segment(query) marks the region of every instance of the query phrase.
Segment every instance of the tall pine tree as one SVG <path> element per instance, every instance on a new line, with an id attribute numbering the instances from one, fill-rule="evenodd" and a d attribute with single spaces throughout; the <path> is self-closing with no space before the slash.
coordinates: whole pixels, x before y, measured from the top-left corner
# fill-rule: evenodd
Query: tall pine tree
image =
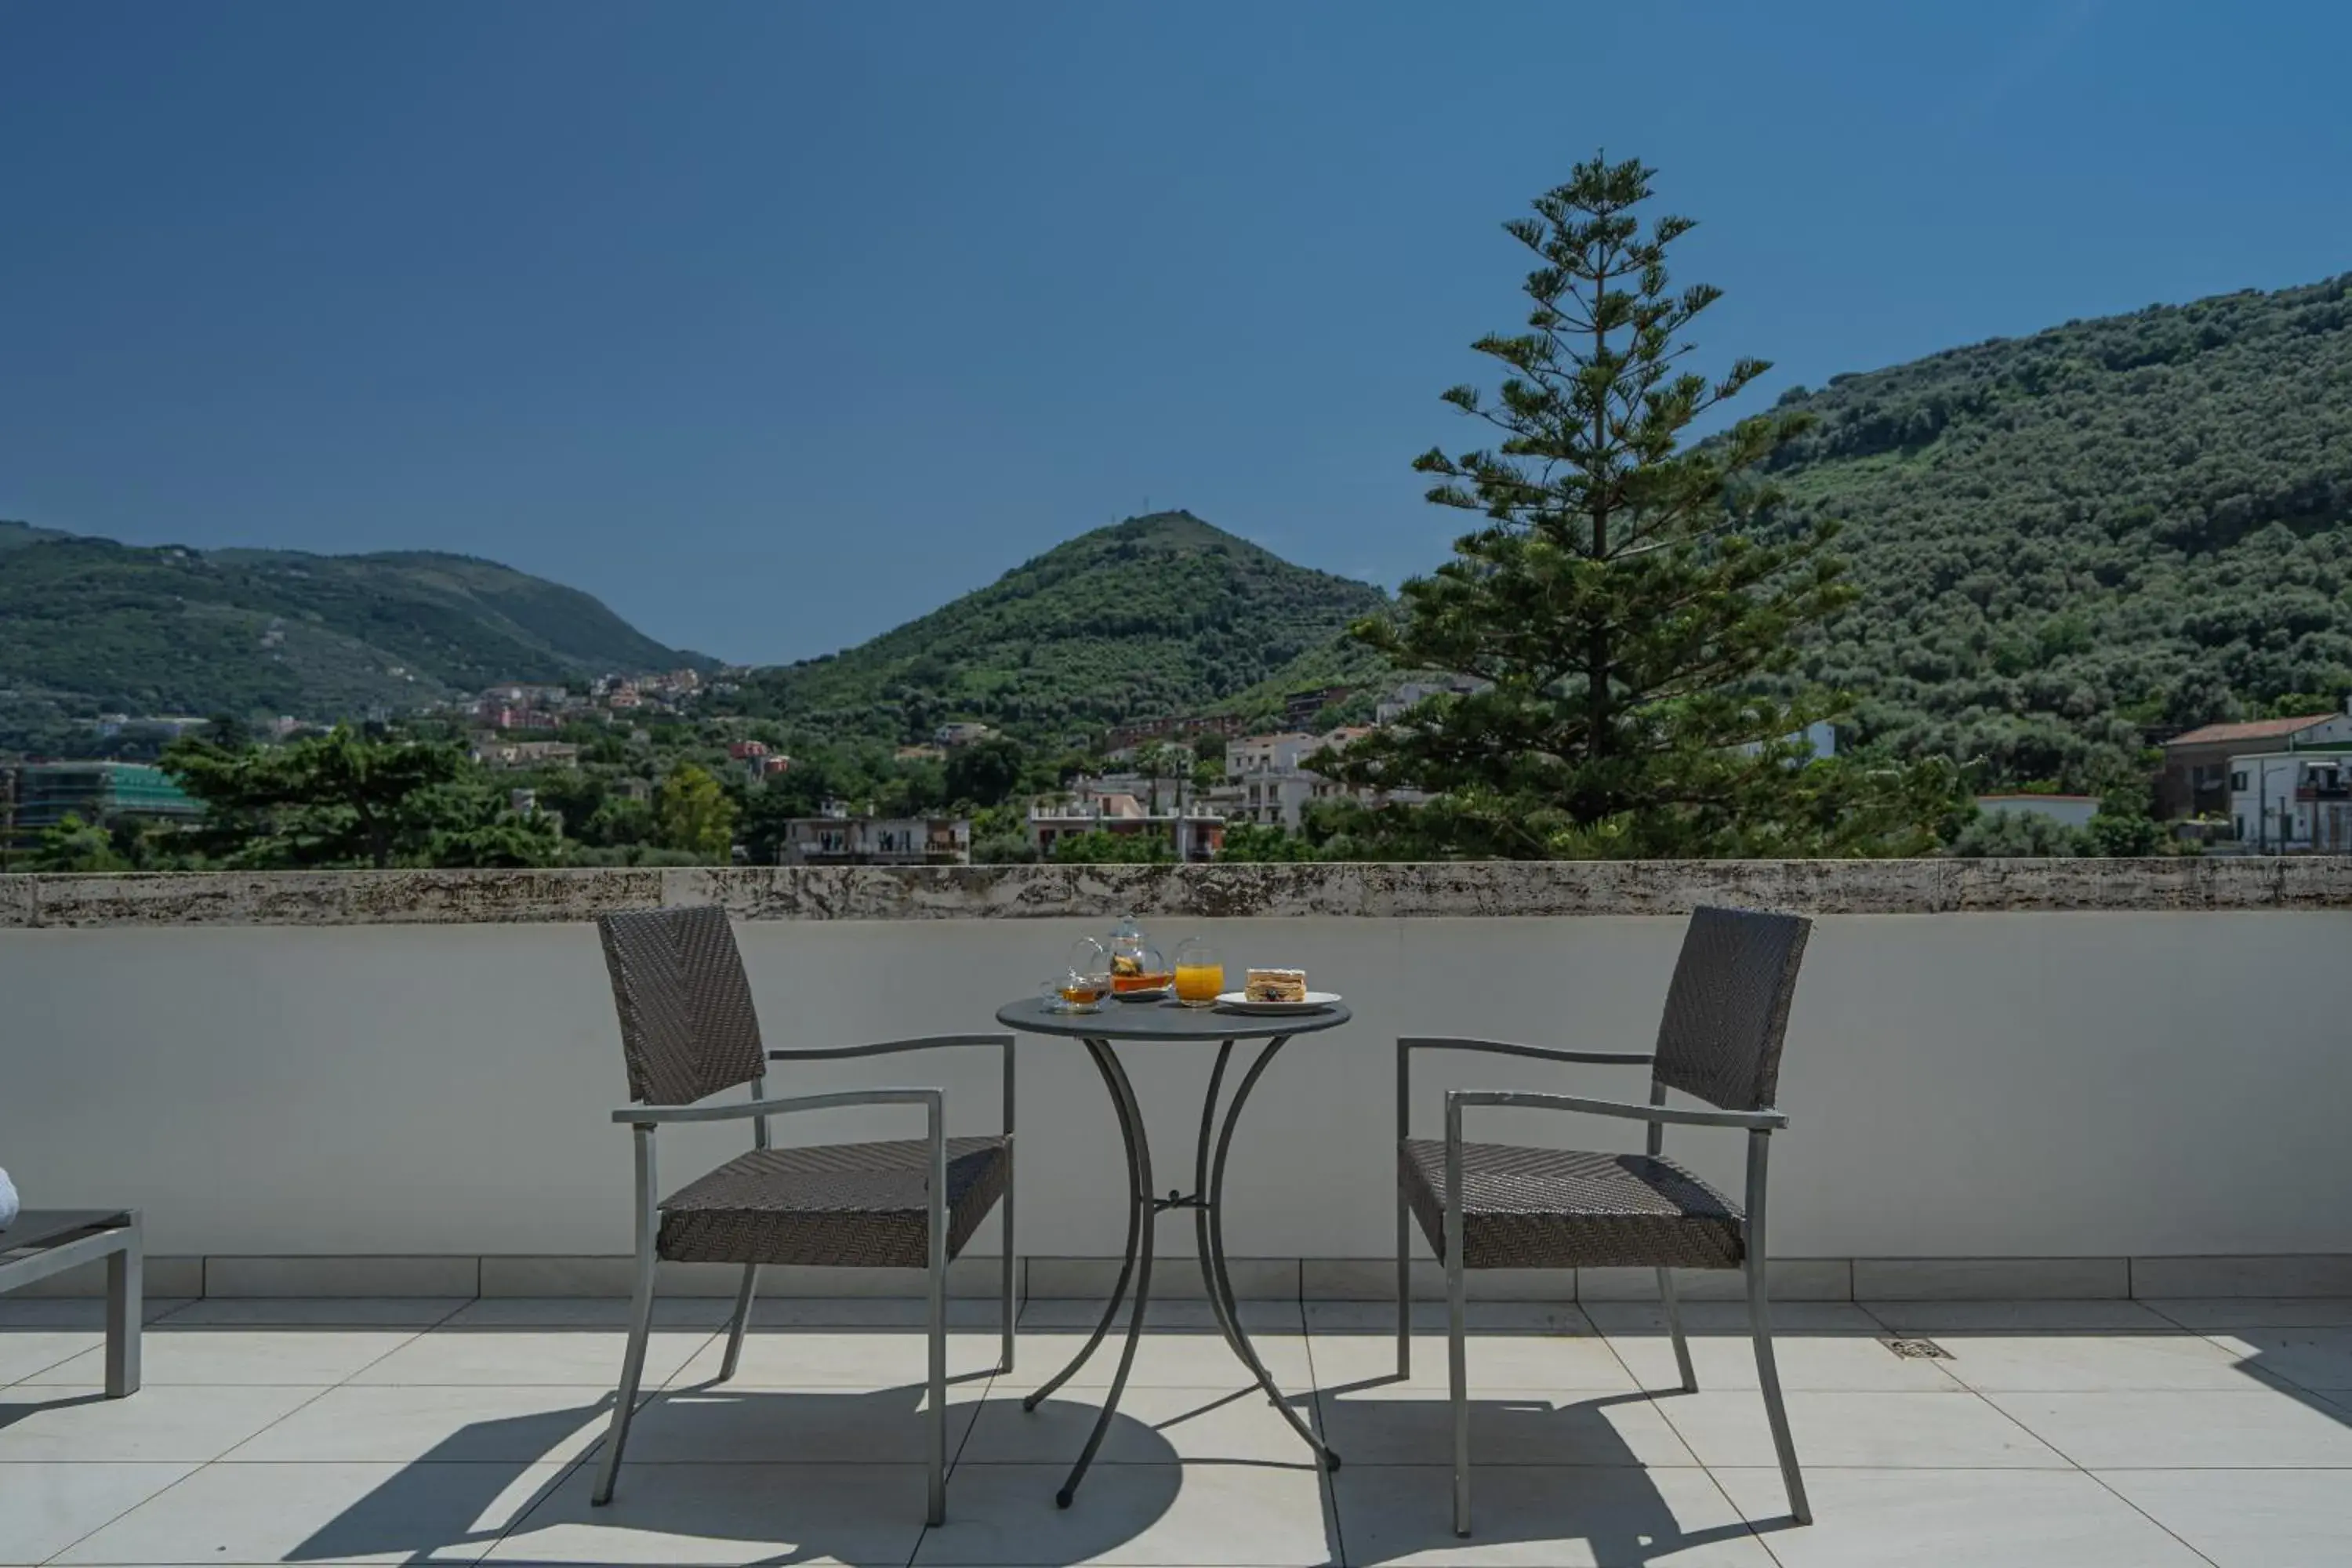
<path id="1" fill-rule="evenodd" d="M 1685 368 L 1686 330 L 1721 294 L 1709 285 L 1671 286 L 1666 253 L 1693 220 L 1660 216 L 1644 229 L 1634 210 L 1652 197 L 1652 169 L 1594 158 L 1505 228 L 1537 258 L 1522 287 L 1532 304 L 1524 332 L 1485 336 L 1472 346 L 1503 368 L 1496 395 L 1459 384 L 1443 400 L 1496 432 L 1491 445 L 1453 455 L 1433 447 L 1413 467 L 1436 478 L 1430 501 L 1483 515 L 1444 566 L 1402 588 L 1402 618 L 1370 617 L 1354 632 L 1402 668 L 1468 678 L 1391 727 L 1319 763 L 1361 787 L 1434 796 L 1427 805 L 1381 809 L 1349 826 L 1394 851 L 1516 857 L 1906 853 L 1925 848 L 1954 788 L 1950 770 L 1811 763 L 1795 736 L 1838 708 L 1826 695 L 1785 695 L 1795 636 L 1851 599 L 1826 527 L 1774 533 L 1757 526 L 1776 495 L 1754 470 L 1807 422 L 1793 412 L 1751 416 L 1708 442 L 1689 441 L 1689 426 L 1769 368 L 1745 358 L 1712 380 Z"/>

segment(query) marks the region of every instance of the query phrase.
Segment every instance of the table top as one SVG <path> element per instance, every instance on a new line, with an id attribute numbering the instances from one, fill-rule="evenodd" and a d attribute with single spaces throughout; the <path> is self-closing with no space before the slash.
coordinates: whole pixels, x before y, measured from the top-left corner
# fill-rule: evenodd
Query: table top
<path id="1" fill-rule="evenodd" d="M 1016 1030 L 1083 1038 L 1170 1042 L 1240 1040 L 1298 1035 L 1329 1029 L 1349 1022 L 1352 1015 L 1342 1002 L 1311 1012 L 1276 1016 L 1244 1014 L 1215 1008 L 1186 1008 L 1170 1001 L 1132 1004 L 1107 998 L 1095 1013 L 1076 1014 L 1046 1011 L 1043 998 L 1034 996 L 1002 1006 L 995 1015 L 1000 1024 Z"/>

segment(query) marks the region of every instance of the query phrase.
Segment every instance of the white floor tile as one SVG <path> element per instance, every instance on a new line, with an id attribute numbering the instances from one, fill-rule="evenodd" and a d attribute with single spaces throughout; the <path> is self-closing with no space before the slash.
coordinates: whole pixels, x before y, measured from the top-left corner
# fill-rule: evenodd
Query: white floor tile
<path id="1" fill-rule="evenodd" d="M 929 1429 L 927 1401 L 920 1386 L 904 1385 L 872 1391 L 829 1385 L 790 1390 L 730 1384 L 667 1392 L 645 1405 L 635 1415 L 625 1451 L 625 1463 L 739 1462 L 749 1463 L 924 1463 Z M 984 1384 L 950 1385 L 948 1403 L 948 1452 L 956 1455 L 979 1409 Z"/>
<path id="2" fill-rule="evenodd" d="M 913 1560 L 919 1568 L 946 1565 L 1084 1563 L 1283 1568 L 1335 1563 L 1337 1543 L 1328 1527 L 1320 1473 L 1313 1469 L 1243 1464 L 1099 1465 L 1088 1472 L 1070 1509 L 1058 1509 L 1055 1497 L 1066 1474 L 1066 1465 L 958 1467 L 948 1489 L 948 1523 L 925 1534 Z"/>
<path id="3" fill-rule="evenodd" d="M 1230 1390 L 1251 1384 L 1253 1380 L 1220 1333 L 1210 1331 L 1146 1332 L 1138 1347 L 1129 1386 L 1159 1386 Z M 1065 1365 L 1087 1342 L 1086 1332 L 1056 1331 L 1022 1334 L 1018 1348 L 1019 1370 L 1003 1383 L 1016 1394 L 1035 1388 Z M 1305 1335 L 1251 1332 L 1251 1344 L 1276 1383 L 1286 1394 L 1304 1393 L 1313 1381 Z M 1107 1387 L 1115 1377 L 1125 1335 L 1114 1329 L 1065 1388 Z M 992 1365 L 993 1341 L 983 1357 L 970 1358 Z"/>
<path id="4" fill-rule="evenodd" d="M 1233 1392 L 1130 1385 L 1097 1456 L 1096 1464 L 1164 1464 L 1192 1460 L 1308 1466 L 1312 1450 L 1256 1389 Z M 1047 1466 L 1074 1464 L 1096 1422 L 1105 1390 L 1064 1388 L 1033 1412 L 1024 1410 L 1019 1394 L 1007 1395 L 1001 1381 L 961 1451 L 958 1465 L 1024 1464 Z M 1312 1429 L 1315 1422 L 1311 1395 L 1302 1394 L 1293 1405 Z"/>
<path id="5" fill-rule="evenodd" d="M 1467 1387 L 1475 1394 L 1516 1395 L 1526 1390 L 1565 1389 L 1625 1392 L 1635 1386 L 1625 1364 L 1602 1337 L 1587 1333 L 1551 1335 L 1506 1333 L 1471 1336 L 1465 1347 Z M 1401 1383 L 1396 1378 L 1397 1349 L 1392 1336 L 1317 1335 L 1309 1340 L 1316 1384 L 1326 1390 L 1360 1387 L 1443 1395 L 1449 1389 L 1448 1342 L 1443 1334 L 1414 1334 L 1409 1377 Z"/>
<path id="6" fill-rule="evenodd" d="M 1035 1299 L 1024 1305 L 1018 1320 L 1021 1331 L 1091 1331 L 1101 1317 L 1106 1303 L 1103 1300 Z M 1217 1321 L 1207 1300 L 1155 1298 L 1147 1305 L 1146 1330 L 1217 1333 Z M 1238 1302 L 1241 1322 L 1245 1331 L 1295 1334 L 1304 1331 L 1304 1316 L 1297 1301 L 1248 1300 Z M 1122 1331 L 1131 1311 L 1131 1301 L 1122 1303 L 1112 1331 Z"/>
<path id="7" fill-rule="evenodd" d="M 2352 1328 L 2245 1328 L 2214 1331 L 2208 1337 L 2240 1360 L 2240 1365 L 2282 1378 L 2303 1388 L 2330 1393 L 2352 1391 Z"/>
<path id="8" fill-rule="evenodd" d="M 2181 1326 L 2200 1331 L 2235 1328 L 2305 1327 L 2352 1327 L 2352 1298 L 2179 1298 L 2147 1300 L 2146 1306 Z"/>
<path id="9" fill-rule="evenodd" d="M 498 1544 L 486 1562 L 529 1563 L 537 1568 L 578 1564 L 894 1564 L 907 1562 L 923 1531 L 926 1473 L 920 1465 L 624 1464 L 612 1501 L 600 1509 L 590 1504 L 594 1467 L 582 1466 Z M 950 1487 L 950 1517 L 957 1500 Z"/>
<path id="10" fill-rule="evenodd" d="M 21 1384 L 0 1396 L 0 1461 L 205 1462 L 218 1458 L 325 1391 L 321 1387 L 293 1385 L 207 1386 L 151 1384 L 123 1399 L 107 1399 L 100 1386 Z"/>
<path id="11" fill-rule="evenodd" d="M 1853 1332 L 1811 1334 L 1793 1333 L 1774 1335 L 1776 1363 L 1784 1390 L 1937 1392 L 1956 1386 L 1937 1361 L 1900 1358 L 1874 1337 Z M 1744 1335 L 1688 1336 L 1688 1343 L 1700 1390 L 1756 1389 L 1760 1386 L 1751 1340 Z M 1670 1339 L 1662 1334 L 1612 1334 L 1606 1340 L 1643 1387 L 1659 1391 L 1678 1390 L 1682 1385 Z"/>
<path id="12" fill-rule="evenodd" d="M 2101 1473 L 2099 1479 L 2221 1568 L 2343 1568 L 2352 1540 L 2352 1472 L 2319 1470 L 2128 1470 Z"/>
<path id="13" fill-rule="evenodd" d="M 13 1328 L 0 1333 L 0 1386 L 40 1375 L 103 1344 L 102 1330 Z"/>
<path id="14" fill-rule="evenodd" d="M 1619 1391 L 1531 1392 L 1475 1395 L 1468 1402 L 1473 1462 L 1519 1465 L 1685 1467 L 1697 1462 L 1658 1407 L 1647 1395 Z M 1453 1433 L 1452 1403 L 1443 1394 L 1376 1388 L 1321 1400 L 1324 1428 L 1345 1463 L 1373 1466 L 1451 1465 Z"/>
<path id="15" fill-rule="evenodd" d="M 1963 1470 L 1853 1469 L 1811 1467 L 1804 1474 L 1815 1522 L 1802 1527 L 1790 1522 L 1781 1478 L 1777 1468 L 1725 1468 L 1710 1472 L 1759 1530 L 1781 1568 L 2203 1568 L 2200 1557 L 2088 1476 L 2074 1471 L 2000 1469 Z"/>
<path id="16" fill-rule="evenodd" d="M 259 1385 L 264 1384 L 326 1385 L 342 1382 L 415 1338 L 410 1331 L 390 1330 L 174 1328 L 157 1324 L 142 1335 L 142 1384 Z M 103 1382 L 104 1351 L 95 1347 L 28 1380 L 37 1384 L 94 1384 Z"/>
<path id="17" fill-rule="evenodd" d="M 299 1463 L 210 1465 L 77 1543 L 56 1561 L 90 1564 L 472 1562 L 562 1472 L 559 1466 Z"/>
<path id="18" fill-rule="evenodd" d="M 2042 1334 L 1977 1334 L 1937 1336 L 1951 1359 L 1915 1365 L 1939 1366 L 1966 1385 L 1982 1391 L 2242 1390 L 2257 1381 L 2240 1367 L 2240 1358 L 2203 1338 L 2187 1333 L 2109 1335 L 2054 1332 Z"/>
<path id="19" fill-rule="evenodd" d="M 1998 1301 L 1895 1301 L 1861 1304 L 1890 1331 L 1906 1335 L 1974 1332 L 2040 1333 L 2055 1331 L 2169 1332 L 2178 1326 L 2141 1303 L 2120 1300 L 2028 1300 Z"/>
<path id="20" fill-rule="evenodd" d="M 390 1327 L 427 1328 L 441 1322 L 467 1304 L 467 1298 L 320 1298 L 213 1297 L 191 1302 L 173 1316 L 173 1330 L 196 1326 Z"/>
<path id="21" fill-rule="evenodd" d="M 43 1562 L 181 1479 L 196 1467 L 186 1463 L 0 1464 L 0 1563 L 35 1563 Z"/>
<path id="22" fill-rule="evenodd" d="M 2248 1390 L 2233 1392 L 2134 1391 L 2100 1393 L 1999 1393 L 1985 1396 L 2075 1464 L 2092 1469 L 2135 1468 L 2352 1468 L 2352 1412 L 2324 1411 L 2285 1392 Z"/>
<path id="23" fill-rule="evenodd" d="M 1452 1529 L 1452 1469 L 1447 1467 L 1346 1466 L 1333 1478 L 1342 1532 L 1350 1562 L 1438 1568 L 1444 1565 L 1540 1565 L 1544 1568 L 1630 1568 L 1661 1563 L 1675 1568 L 1769 1568 L 1771 1559 L 1706 1473 L 1696 1468 L 1658 1469 L 1486 1465 L 1472 1474 L 1472 1536 L 1457 1539 Z"/>
<path id="24" fill-rule="evenodd" d="M 446 1326 L 455 1329 L 527 1328 L 572 1329 L 592 1328 L 626 1330 L 633 1305 L 627 1299 L 581 1297 L 493 1297 L 467 1302 L 447 1318 Z M 672 1296 L 656 1298 L 653 1321 L 656 1329 L 713 1328 L 729 1321 L 733 1302 L 720 1298 Z"/>
<path id="25" fill-rule="evenodd" d="M 752 1330 L 747 1332 L 736 1377 L 724 1386 L 785 1389 L 824 1385 L 877 1388 L 919 1384 L 928 1378 L 928 1342 L 923 1333 L 889 1331 Z M 997 1366 L 1002 1346 L 998 1335 L 950 1332 L 947 1337 L 947 1372 L 953 1381 L 987 1376 Z M 688 1387 L 713 1384 L 724 1363 L 725 1335 L 711 1335 L 671 1381 L 673 1386 Z M 1030 1353 L 1032 1366 L 1042 1364 L 1043 1357 L 1024 1342 L 1020 1349 Z"/>
<path id="26" fill-rule="evenodd" d="M 1832 1301 L 1788 1301 L 1772 1303 L 1769 1315 L 1776 1336 L 1874 1335 L 1885 1331 L 1876 1318 L 1853 1303 Z M 1663 1306 L 1655 1301 L 1594 1301 L 1581 1304 L 1580 1310 L 1600 1332 L 1619 1336 L 1663 1336 L 1666 1332 Z M 1732 1337 L 1746 1341 L 1749 1328 L 1745 1301 L 1682 1301 L 1678 1308 L 1686 1337 Z"/>
<path id="27" fill-rule="evenodd" d="M 1942 1393 L 1791 1391 L 1784 1397 L 1801 1464 L 1852 1468 L 2065 1468 L 2068 1461 L 1984 1400 L 1957 1387 Z M 1711 1467 L 1767 1467 L 1778 1464 L 1764 1405 L 1758 1394 L 1741 1391 L 1660 1395 L 1657 1407 L 1702 1463 Z"/>
<path id="28" fill-rule="evenodd" d="M 1534 1332 L 1550 1334 L 1591 1333 L 1593 1322 L 1577 1306 L 1562 1303 L 1507 1301 L 1466 1301 L 1464 1319 L 1470 1333 Z M 1314 1335 L 1360 1334 L 1394 1336 L 1397 1312 L 1393 1301 L 1307 1301 L 1304 1311 L 1308 1331 Z M 1449 1309 L 1444 1301 L 1417 1300 L 1411 1305 L 1412 1321 L 1416 1333 L 1444 1334 L 1449 1320 Z"/>
<path id="29" fill-rule="evenodd" d="M 625 1333 L 594 1330 L 478 1330 L 446 1326 L 417 1336 L 355 1374 L 352 1381 L 362 1384 L 557 1384 L 584 1386 L 617 1384 L 626 1343 Z M 646 1388 L 660 1388 L 709 1339 L 699 1331 L 657 1331 L 649 1334 L 642 1382 Z"/>
<path id="30" fill-rule="evenodd" d="M 107 1304 L 102 1298 L 73 1298 L 17 1295 L 0 1299 L 0 1336 L 12 1330 L 75 1328 L 103 1330 Z M 189 1298 L 158 1298 L 151 1296 L 142 1300 L 142 1321 L 152 1322 L 190 1305 Z"/>
<path id="31" fill-rule="evenodd" d="M 367 1386 L 349 1384 L 331 1390 L 226 1454 L 226 1462 L 473 1462 L 524 1464 L 557 1461 L 573 1458 L 605 1431 L 613 1389 L 605 1385 L 427 1385 Z"/>

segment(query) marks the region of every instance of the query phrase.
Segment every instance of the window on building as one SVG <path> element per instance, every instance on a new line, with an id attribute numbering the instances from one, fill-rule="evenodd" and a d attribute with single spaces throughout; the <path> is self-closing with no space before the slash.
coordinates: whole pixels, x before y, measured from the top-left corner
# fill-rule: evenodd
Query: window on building
<path id="1" fill-rule="evenodd" d="M 2245 837 L 2245 819 L 2242 815 L 2234 818 L 2233 830 L 2233 837 L 2238 840 L 2242 841 Z"/>
<path id="2" fill-rule="evenodd" d="M 2233 790 L 2243 790 L 2248 787 L 2247 775 L 2243 770 L 2231 772 L 2230 787 Z"/>

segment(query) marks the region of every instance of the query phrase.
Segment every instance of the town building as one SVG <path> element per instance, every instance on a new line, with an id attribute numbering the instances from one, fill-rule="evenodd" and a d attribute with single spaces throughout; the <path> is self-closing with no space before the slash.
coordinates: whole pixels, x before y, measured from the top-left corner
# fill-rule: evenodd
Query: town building
<path id="1" fill-rule="evenodd" d="M 1106 754 L 1116 757 L 1127 754 L 1153 741 L 1171 741 L 1194 735 L 1238 736 L 1247 731 L 1247 721 L 1236 715 L 1192 715 L 1159 717 L 1113 726 L 1106 731 L 1103 742 Z"/>
<path id="2" fill-rule="evenodd" d="M 580 749 L 575 743 L 557 742 L 478 742 L 471 751 L 471 759 L 486 767 L 501 770 L 539 768 L 576 769 Z"/>
<path id="3" fill-rule="evenodd" d="M 1468 695 L 1484 689 L 1488 683 L 1462 676 L 1441 676 L 1403 681 L 1375 704 L 1374 723 L 1383 726 L 1394 723 L 1412 709 L 1431 697 L 1441 695 Z"/>
<path id="4" fill-rule="evenodd" d="M 2229 761 L 2230 824 L 2236 841 L 2252 853 L 2352 853 L 2352 742 L 2333 746 L 2239 754 Z"/>
<path id="5" fill-rule="evenodd" d="M 196 820 L 205 815 L 203 804 L 186 794 L 160 766 L 108 760 L 25 763 L 0 770 L 0 839 L 16 847 L 29 847 L 44 830 L 59 826 L 68 816 L 89 825 L 101 825 L 125 818 L 166 822 Z"/>
<path id="6" fill-rule="evenodd" d="M 824 815 L 787 821 L 779 851 L 779 863 L 788 865 L 929 865 L 966 864 L 970 862 L 971 822 L 964 818 L 931 817 L 887 818 L 851 814 L 842 803 L 828 803 Z"/>
<path id="7" fill-rule="evenodd" d="M 1223 841 L 1225 820 L 1221 813 L 1201 805 L 1178 805 L 1171 795 L 1149 805 L 1132 794 L 1102 791 L 1099 781 L 1079 781 L 1092 788 L 1076 788 L 1066 796 L 1032 803 L 1026 824 L 1027 838 L 1044 858 L 1050 858 L 1061 839 L 1101 830 L 1118 836 L 1151 836 L 1170 842 L 1178 859 L 1188 862 L 1212 861 Z"/>
<path id="8" fill-rule="evenodd" d="M 1221 802 L 1234 819 L 1264 826 L 1278 826 L 1296 831 L 1301 825 L 1305 806 L 1328 782 L 1304 766 L 1304 759 L 1322 749 L 1325 740 L 1303 731 L 1295 731 L 1242 738 L 1229 743 L 1225 760 L 1225 787 L 1218 794 Z"/>
<path id="9" fill-rule="evenodd" d="M 2352 704 L 2347 710 L 2202 726 L 2162 742 L 2163 762 L 2156 790 L 2155 814 L 2160 821 L 2187 816 L 2222 816 L 2235 815 L 2230 781 L 2235 757 L 2268 752 L 2302 750 L 2311 746 L 2352 743 Z"/>
<path id="10" fill-rule="evenodd" d="M 1343 685 L 1331 686 L 1290 693 L 1285 697 L 1282 719 L 1286 729 L 1305 729 L 1324 710 L 1345 700 L 1353 694 L 1354 688 Z"/>
<path id="11" fill-rule="evenodd" d="M 934 742 L 945 749 L 973 743 L 988 738 L 996 732 L 992 727 L 982 722 L 969 721 L 958 721 L 941 724 L 934 731 Z"/>

